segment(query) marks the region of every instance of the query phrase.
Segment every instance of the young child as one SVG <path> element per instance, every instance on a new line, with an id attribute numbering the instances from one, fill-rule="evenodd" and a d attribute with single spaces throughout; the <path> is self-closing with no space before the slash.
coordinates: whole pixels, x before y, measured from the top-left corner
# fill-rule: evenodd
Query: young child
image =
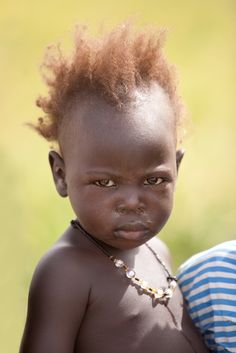
<path id="1" fill-rule="evenodd" d="M 189 312 L 194 322 L 203 335 L 206 343 L 212 352 L 227 352 L 236 353 L 236 251 L 236 241 L 234 240 L 216 246 L 208 250 L 194 256 L 181 266 L 179 276 L 179 283 L 187 303 Z"/>
<path id="2" fill-rule="evenodd" d="M 20 353 L 149 353 L 202 353 L 208 351 L 185 309 L 182 296 L 171 273 L 169 253 L 165 245 L 155 237 L 167 221 L 171 213 L 178 167 L 183 155 L 182 150 L 177 150 L 177 126 L 180 120 L 180 105 L 176 90 L 172 67 L 167 63 L 162 51 L 163 33 L 155 31 L 134 31 L 131 25 L 124 24 L 98 39 L 88 37 L 83 29 L 79 29 L 75 41 L 75 51 L 71 58 L 65 58 L 59 48 L 57 56 L 49 54 L 45 64 L 51 75 L 46 80 L 49 90 L 48 97 L 39 98 L 37 102 L 47 116 L 40 119 L 34 128 L 47 140 L 58 142 L 59 149 L 49 151 L 49 160 L 56 188 L 61 197 L 68 196 L 76 218 L 39 262 L 32 279 L 29 296 L 27 318 Z"/>

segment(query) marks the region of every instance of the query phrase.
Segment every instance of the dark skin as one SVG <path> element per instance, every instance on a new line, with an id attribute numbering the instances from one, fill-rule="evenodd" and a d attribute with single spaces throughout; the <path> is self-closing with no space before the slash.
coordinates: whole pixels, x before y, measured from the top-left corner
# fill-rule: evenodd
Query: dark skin
<path id="1" fill-rule="evenodd" d="M 171 213 L 178 167 L 183 156 L 183 151 L 176 151 L 175 129 L 172 109 L 167 96 L 159 86 L 154 85 L 146 92 L 135 92 L 134 101 L 121 113 L 98 97 L 88 97 L 79 105 L 75 103 L 66 116 L 71 120 L 60 135 L 60 155 L 55 151 L 49 152 L 49 160 L 58 193 L 63 197 L 69 196 L 70 202 L 77 218 L 85 229 L 90 233 L 111 253 L 124 261 L 130 267 L 135 269 L 140 278 L 145 279 L 155 288 L 167 286 L 166 275 L 161 266 L 145 244 L 147 242 L 160 256 L 165 262 L 170 271 L 170 257 L 166 246 L 154 236 L 163 228 Z M 69 227 L 40 261 L 35 271 L 30 289 L 27 320 L 19 353 L 144 353 L 175 353 L 208 352 L 185 310 L 182 296 L 178 288 L 172 297 L 165 305 L 138 290 L 108 258 L 77 229 Z"/>

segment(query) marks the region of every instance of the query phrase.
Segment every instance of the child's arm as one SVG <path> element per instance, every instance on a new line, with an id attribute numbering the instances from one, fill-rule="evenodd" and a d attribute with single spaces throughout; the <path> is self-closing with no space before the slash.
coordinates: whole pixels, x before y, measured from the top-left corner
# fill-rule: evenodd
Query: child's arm
<path id="1" fill-rule="evenodd" d="M 30 288 L 28 304 L 28 311 L 25 329 L 20 348 L 20 353 L 72 353 L 74 350 L 74 345 L 82 319 L 85 313 L 90 291 L 90 285 L 86 275 L 86 267 L 81 259 L 82 254 L 80 254 L 72 248 L 66 247 L 50 251 L 40 262 L 35 271 Z"/>

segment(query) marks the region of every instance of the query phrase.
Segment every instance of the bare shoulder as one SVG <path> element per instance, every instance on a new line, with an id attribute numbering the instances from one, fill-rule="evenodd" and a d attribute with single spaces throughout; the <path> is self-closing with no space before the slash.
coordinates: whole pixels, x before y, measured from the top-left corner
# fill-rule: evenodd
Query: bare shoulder
<path id="1" fill-rule="evenodd" d="M 167 264 L 171 267 L 172 262 L 171 259 L 171 254 L 169 249 L 165 243 L 156 236 L 151 239 L 150 239 L 148 243 L 155 251 L 166 263 Z"/>
<path id="2" fill-rule="evenodd" d="M 36 266 L 32 280 L 32 282 L 36 282 L 41 279 L 47 280 L 45 279 L 52 274 L 56 280 L 57 276 L 62 279 L 60 280 L 64 280 L 66 275 L 69 275 L 72 279 L 73 275 L 77 277 L 86 270 L 87 266 L 88 258 L 88 253 L 81 250 L 73 246 L 61 244 L 55 244 L 43 255 Z"/>
<path id="3" fill-rule="evenodd" d="M 90 291 L 92 285 L 91 278 L 88 274 L 89 269 L 88 262 L 88 257 L 86 253 L 71 246 L 55 245 L 46 252 L 42 257 L 36 267 L 31 282 L 29 294 L 29 303 L 33 305 L 36 302 L 44 307 L 51 305 L 51 300 L 53 300 L 53 306 L 58 300 L 58 305 L 62 305 L 67 306 L 68 313 L 74 311 L 73 305 L 80 304 L 80 309 L 86 307 Z"/>
<path id="4" fill-rule="evenodd" d="M 36 352 L 54 353 L 72 353 L 77 333 L 86 310 L 91 288 L 91 279 L 86 275 L 87 267 L 86 255 L 79 251 L 75 247 L 67 246 L 53 246 L 40 260 L 34 272 L 31 283 L 28 300 L 28 307 L 26 323 L 24 333 L 22 340 L 20 353 Z"/>

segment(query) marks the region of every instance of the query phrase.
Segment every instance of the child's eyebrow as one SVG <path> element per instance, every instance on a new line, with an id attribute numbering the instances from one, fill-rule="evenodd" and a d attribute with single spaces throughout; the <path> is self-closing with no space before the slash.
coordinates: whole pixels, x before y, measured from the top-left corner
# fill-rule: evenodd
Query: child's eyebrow
<path id="1" fill-rule="evenodd" d="M 161 172 L 161 173 L 172 174 L 173 172 L 171 169 L 166 166 L 160 165 L 152 168 L 143 169 L 142 174 L 149 175 L 149 174 Z M 101 170 L 97 170 L 93 169 L 95 170 L 87 170 L 86 173 L 88 175 L 103 175 L 105 174 L 111 176 L 115 176 L 119 177 L 120 176 L 116 171 L 106 170 L 108 169 Z"/>
<path id="2" fill-rule="evenodd" d="M 106 174 L 107 175 L 117 176 L 119 175 L 115 172 L 104 169 L 105 170 L 90 170 L 86 171 L 87 176 L 88 175 L 92 175 L 96 174 L 96 175 L 100 174 L 102 175 Z"/>
<path id="3" fill-rule="evenodd" d="M 149 174 L 157 172 L 161 172 L 165 173 L 170 174 L 173 172 L 172 169 L 168 168 L 168 167 L 161 165 L 153 168 L 151 168 L 146 170 L 146 173 Z"/>

